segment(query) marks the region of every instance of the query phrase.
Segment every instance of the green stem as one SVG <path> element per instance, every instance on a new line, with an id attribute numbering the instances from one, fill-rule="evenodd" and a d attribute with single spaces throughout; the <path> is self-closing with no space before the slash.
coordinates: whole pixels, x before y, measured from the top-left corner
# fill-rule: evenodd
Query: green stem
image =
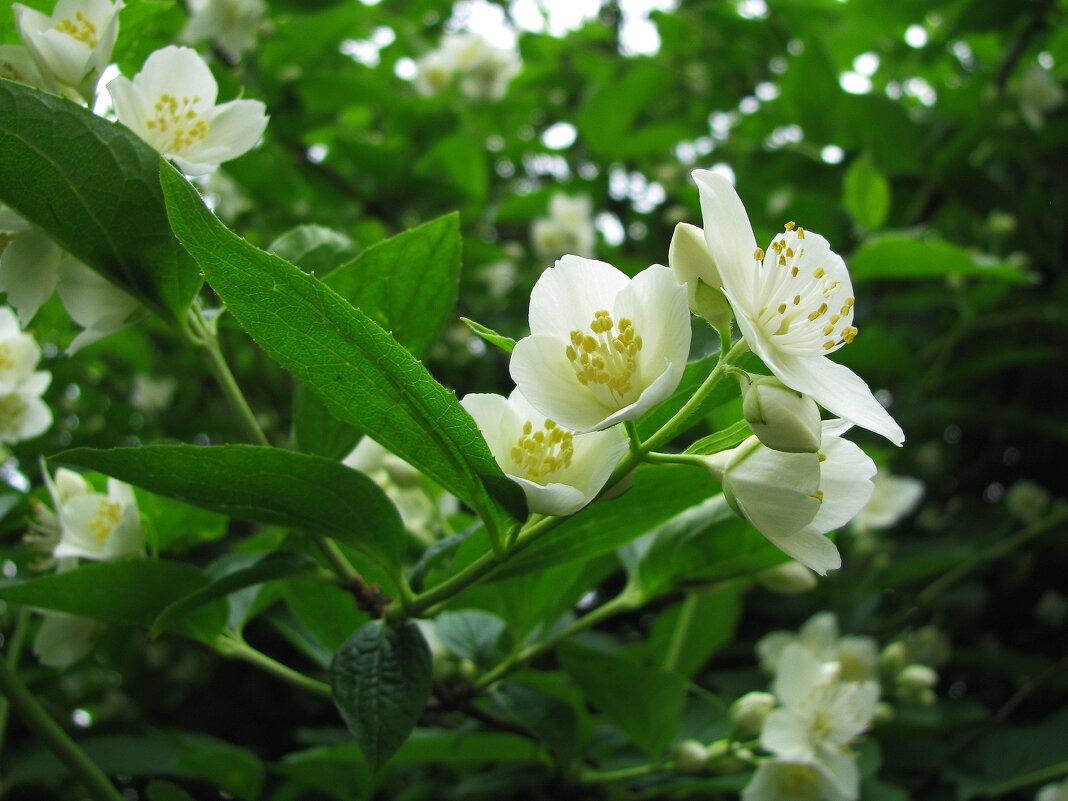
<path id="1" fill-rule="evenodd" d="M 349 584 L 362 580 L 359 575 L 342 552 L 336 542 L 325 536 L 317 534 L 311 535 L 331 567 L 344 582 Z"/>
<path id="2" fill-rule="evenodd" d="M 7 651 L 4 657 L 7 665 L 12 671 L 16 670 L 21 656 L 21 652 L 28 632 L 29 622 L 29 612 L 20 607 L 15 612 L 15 622 L 10 636 L 7 642 Z M 2 755 L 10 713 L 10 705 L 5 695 L 0 697 L 0 753 Z"/>
<path id="3" fill-rule="evenodd" d="M 231 633 L 219 635 L 213 644 L 216 651 L 225 657 L 239 659 L 255 666 L 301 689 L 329 698 L 332 694 L 330 685 L 308 677 L 268 656 L 249 645 L 237 635 Z"/>
<path id="4" fill-rule="evenodd" d="M 685 643 L 691 637 L 700 601 L 699 593 L 691 591 L 687 593 L 684 601 L 667 650 L 661 666 L 668 671 L 677 672 Z"/>
<path id="5" fill-rule="evenodd" d="M 223 392 L 231 409 L 237 416 L 249 439 L 259 445 L 268 446 L 269 442 L 232 373 L 222 352 L 217 333 L 214 326 L 203 318 L 199 310 L 195 308 L 190 310 L 183 332 L 190 343 L 201 348 L 205 355 L 208 366 Z"/>
<path id="6" fill-rule="evenodd" d="M 980 793 L 985 797 L 992 798 L 1000 796 L 1017 789 L 1030 785 L 1055 779 L 1068 773 L 1068 760 L 1025 774 L 986 788 Z"/>
<path id="7" fill-rule="evenodd" d="M 652 763 L 609 771 L 585 771 L 579 774 L 579 781 L 586 783 L 608 783 L 647 776 L 655 773 L 669 771 L 674 769 L 674 763 L 670 761 L 654 764 Z"/>
<path id="8" fill-rule="evenodd" d="M 524 666 L 566 639 L 616 614 L 636 608 L 641 601 L 641 593 L 635 587 L 628 587 L 616 597 L 552 635 L 515 653 L 478 679 L 474 687 L 479 690 L 484 689 L 514 670 Z"/>
<path id="9" fill-rule="evenodd" d="M 707 469 L 706 457 L 690 454 L 675 454 L 654 452 L 645 454 L 644 460 L 651 463 L 692 465 L 702 467 Z"/>
<path id="10" fill-rule="evenodd" d="M 102 771 L 52 718 L 19 680 L 13 668 L 6 659 L 0 659 L 0 690 L 7 698 L 12 708 L 44 746 L 48 748 L 81 784 L 91 797 L 99 801 L 123 801 L 123 797 Z"/>

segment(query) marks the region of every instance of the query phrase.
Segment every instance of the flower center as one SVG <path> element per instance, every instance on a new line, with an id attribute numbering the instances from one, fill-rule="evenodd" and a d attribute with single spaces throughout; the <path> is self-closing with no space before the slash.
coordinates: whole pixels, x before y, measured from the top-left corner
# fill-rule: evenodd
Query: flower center
<path id="1" fill-rule="evenodd" d="M 776 340 L 777 345 L 787 351 L 799 355 L 820 355 L 828 353 L 852 342 L 859 331 L 852 325 L 854 296 L 841 297 L 846 290 L 843 284 L 827 273 L 824 267 L 805 257 L 805 231 L 791 222 L 786 224 L 786 233 L 778 235 L 772 243 L 770 255 L 758 248 L 753 256 L 764 265 L 759 268 L 763 285 L 761 294 L 766 301 L 760 312 L 758 320 L 765 332 Z"/>
<path id="2" fill-rule="evenodd" d="M 78 10 L 73 19 L 67 17 L 55 24 L 54 29 L 83 42 L 91 48 L 95 48 L 99 41 L 96 27 L 92 21 L 87 18 L 83 12 Z"/>
<path id="3" fill-rule="evenodd" d="M 573 433 L 561 428 L 552 420 L 546 419 L 542 427 L 535 432 L 532 421 L 526 421 L 523 426 L 523 432 L 511 449 L 510 454 L 514 468 L 512 474 L 522 477 L 544 486 L 571 464 L 573 453 Z"/>
<path id="4" fill-rule="evenodd" d="M 780 787 L 784 793 L 796 798 L 805 799 L 816 799 L 820 797 L 818 778 L 813 768 L 807 765 L 795 764 L 786 766 L 780 775 Z"/>
<path id="5" fill-rule="evenodd" d="M 178 153 L 206 137 L 209 129 L 208 123 L 194 107 L 200 102 L 200 96 L 178 98 L 163 92 L 154 106 L 155 116 L 146 120 L 146 127 L 150 130 L 158 133 L 162 148 L 156 148 L 168 153 Z"/>
<path id="6" fill-rule="evenodd" d="M 6 343 L 2 343 L 0 346 L 0 370 L 5 370 L 13 368 L 15 366 L 15 362 L 10 344 Z"/>
<path id="7" fill-rule="evenodd" d="M 597 311 L 587 333 L 574 329 L 570 335 L 571 344 L 566 347 L 566 354 L 580 383 L 590 388 L 596 398 L 607 407 L 620 408 L 633 402 L 639 393 L 640 381 L 640 371 L 637 355 L 643 346 L 642 337 L 636 333 L 633 323 L 627 318 L 621 318 L 616 326 L 608 311 Z"/>
<path id="8" fill-rule="evenodd" d="M 99 545 L 103 545 L 121 518 L 122 509 L 121 504 L 102 498 L 99 502 L 96 516 L 87 524 L 90 530 L 95 537 Z"/>
<path id="9" fill-rule="evenodd" d="M 0 441 L 12 441 L 11 438 L 18 439 L 19 426 L 28 407 L 24 400 L 16 393 L 0 396 Z"/>

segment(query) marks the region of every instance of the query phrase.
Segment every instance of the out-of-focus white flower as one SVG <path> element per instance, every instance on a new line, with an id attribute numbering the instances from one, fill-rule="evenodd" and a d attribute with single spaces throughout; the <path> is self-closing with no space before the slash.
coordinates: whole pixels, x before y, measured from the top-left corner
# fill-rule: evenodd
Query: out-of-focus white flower
<path id="1" fill-rule="evenodd" d="M 57 291 L 64 306 L 74 321 L 83 328 L 66 349 L 68 355 L 77 351 L 131 325 L 144 317 L 146 312 L 140 302 L 76 260 L 68 259 L 60 264 Z"/>
<path id="2" fill-rule="evenodd" d="M 798 632 L 774 631 L 764 636 L 755 646 L 762 669 L 776 676 L 783 661 L 783 654 L 788 646 L 798 645 L 806 649 L 812 656 L 825 665 L 843 681 L 860 681 L 875 678 L 879 661 L 878 644 L 874 638 L 863 636 L 840 636 L 837 619 L 833 612 L 821 612 L 814 615 L 799 628 Z"/>
<path id="3" fill-rule="evenodd" d="M 267 10 L 263 0 L 192 0 L 189 5 L 190 17 L 181 33 L 181 40 L 189 45 L 209 38 L 224 53 L 231 62 L 237 62 L 243 54 L 254 47 L 258 30 Z"/>
<path id="4" fill-rule="evenodd" d="M 1068 779 L 1061 782 L 1048 784 L 1042 787 L 1035 796 L 1035 801 L 1068 801 Z"/>
<path id="5" fill-rule="evenodd" d="M 857 795 L 842 787 L 838 778 L 824 765 L 817 760 L 773 758 L 762 761 L 753 777 L 742 793 L 742 801 L 855 801 Z"/>
<path id="6" fill-rule="evenodd" d="M 46 371 L 38 371 L 31 374 L 25 379 L 10 389 L 0 391 L 0 443 L 12 444 L 39 436 L 51 426 L 53 418 L 50 410 L 41 398 L 51 381 L 51 374 Z"/>
<path id="7" fill-rule="evenodd" d="M 778 672 L 774 684 L 774 694 L 782 706 L 767 715 L 761 734 L 761 746 L 782 758 L 818 762 L 827 768 L 833 782 L 845 797 L 856 799 L 859 792 L 859 777 L 855 758 L 847 746 L 869 727 L 879 696 L 879 685 L 873 681 L 841 681 L 801 644 L 788 645 L 782 655 L 782 663 L 785 667 Z"/>
<path id="8" fill-rule="evenodd" d="M 742 739 L 746 739 L 758 735 L 765 720 L 775 706 L 776 700 L 772 694 L 764 692 L 754 691 L 746 694 L 736 700 L 729 709 L 729 716 L 731 724 L 737 735 Z"/>
<path id="9" fill-rule="evenodd" d="M 933 688 L 938 684 L 938 673 L 929 666 L 921 664 L 912 664 L 905 667 L 896 678 L 896 689 L 897 695 L 904 703 L 916 706 L 932 706 L 938 700 Z"/>
<path id="10" fill-rule="evenodd" d="M 798 562 L 792 560 L 764 570 L 756 574 L 757 581 L 764 587 L 773 592 L 789 595 L 801 594 L 816 588 L 818 582 L 813 572 Z"/>
<path id="11" fill-rule="evenodd" d="M 33 643 L 33 653 L 42 665 L 55 669 L 63 670 L 79 661 L 91 651 L 97 639 L 106 628 L 105 624 L 95 620 L 79 616 L 56 612 L 46 611 Z"/>
<path id="12" fill-rule="evenodd" d="M 606 428 L 637 417 L 671 395 L 681 380 L 690 346 L 690 324 L 684 288 L 676 283 L 669 268 L 653 265 L 631 279 L 607 263 L 568 255 L 542 273 L 532 291 L 529 312 L 530 335 L 517 343 L 510 359 L 511 376 L 528 402 L 543 415 L 578 434 Z"/>
<path id="13" fill-rule="evenodd" d="M 566 254 L 587 257 L 594 255 L 595 243 L 595 231 L 592 215 L 592 207 L 589 197 L 585 195 L 571 197 L 563 193 L 557 192 L 551 197 L 548 217 L 536 219 L 532 224 L 531 231 L 532 243 L 535 251 L 541 256 L 547 258 L 557 258 Z"/>
<path id="14" fill-rule="evenodd" d="M 22 331 L 15 315 L 9 307 L 0 307 L 0 392 L 8 391 L 31 375 L 40 359 L 41 351 L 35 339 L 30 335 Z"/>
<path id="15" fill-rule="evenodd" d="M 216 105 L 217 85 L 209 67 L 195 51 L 186 47 L 168 46 L 152 53 L 132 80 L 119 76 L 108 84 L 118 119 L 160 153 L 173 160 L 184 173 L 194 175 L 208 173 L 224 162 L 238 157 L 254 146 L 265 130 L 268 120 L 263 102 L 243 99 Z"/>
<path id="16" fill-rule="evenodd" d="M 870 499 L 853 520 L 854 531 L 865 532 L 892 527 L 916 508 L 924 493 L 924 483 L 918 479 L 905 476 L 897 476 L 887 473 L 880 473 L 872 477 L 874 490 Z"/>
<path id="17" fill-rule="evenodd" d="M 699 169 L 693 173 L 699 189 L 706 241 L 745 341 L 783 383 L 813 398 L 816 402 L 838 416 L 880 434 L 900 446 L 905 435 L 858 375 L 826 357 L 855 338 L 858 330 L 852 325 L 854 299 L 847 267 L 823 237 L 787 223 L 786 232 L 775 237 L 767 252 L 758 248 L 745 210 L 732 184 L 723 175 Z"/>
<path id="18" fill-rule="evenodd" d="M 517 272 L 515 263 L 509 260 L 500 260 L 484 266 L 479 272 L 479 276 L 486 285 L 490 296 L 497 298 L 502 298 L 508 295 L 514 287 Z"/>
<path id="19" fill-rule="evenodd" d="M 72 90 L 88 102 L 92 102 L 96 82 L 102 70 L 109 63 L 118 32 L 118 14 L 124 4 L 119 0 L 59 0 L 50 16 L 18 3 L 11 4 L 19 34 L 37 65 L 41 77 L 51 91 Z"/>
<path id="20" fill-rule="evenodd" d="M 1038 483 L 1029 479 L 1020 479 L 1010 486 L 1005 496 L 1005 503 L 1011 514 L 1019 520 L 1026 523 L 1033 522 L 1043 515 L 1049 506 L 1051 498 L 1050 493 Z"/>
<path id="21" fill-rule="evenodd" d="M 459 504 L 455 496 L 436 487 L 415 468 L 407 462 L 393 454 L 372 438 L 365 436 L 343 460 L 343 464 L 368 476 L 381 488 L 395 505 L 407 530 L 428 544 L 437 540 L 440 533 L 440 520 L 459 510 Z"/>
<path id="22" fill-rule="evenodd" d="M 438 48 L 428 53 L 417 61 L 416 88 L 422 95 L 440 94 L 453 80 L 458 78 L 460 91 L 466 96 L 480 100 L 497 100 L 503 97 L 512 78 L 520 72 L 522 63 L 516 50 L 494 47 L 479 35 L 471 33 L 448 34 L 443 37 Z"/>
<path id="23" fill-rule="evenodd" d="M 133 384 L 130 395 L 130 401 L 133 406 L 143 413 L 150 415 L 156 415 L 164 411 L 170 406 L 177 388 L 177 381 L 174 377 L 168 376 L 158 378 L 139 373 L 134 378 Z"/>
<path id="24" fill-rule="evenodd" d="M 233 221 L 241 214 L 253 208 L 253 203 L 244 192 L 238 183 L 222 170 L 218 169 L 200 178 L 198 183 L 207 204 L 215 214 L 225 221 Z"/>
<path id="25" fill-rule="evenodd" d="M 23 84 L 38 89 L 45 90 L 49 89 L 49 83 L 41 74 L 28 48 L 18 45 L 0 45 L 0 78 Z"/>
<path id="26" fill-rule="evenodd" d="M 539 414 L 516 388 L 508 398 L 493 394 L 468 394 L 460 403 L 477 423 L 495 459 L 505 473 L 523 489 L 530 511 L 543 514 L 566 515 L 574 513 L 594 499 L 628 449 L 627 437 L 620 426 L 583 434 L 575 434 Z"/>
<path id="27" fill-rule="evenodd" d="M 1064 91 L 1053 77 L 1050 71 L 1037 64 L 1033 64 L 1015 87 L 1020 106 L 1021 115 L 1033 130 L 1040 130 L 1044 125 L 1045 114 L 1062 105 L 1065 99 Z"/>
<path id="28" fill-rule="evenodd" d="M 60 539 L 53 552 L 56 558 L 74 557 L 108 561 L 144 554 L 144 539 L 137 502 L 130 485 L 112 478 L 107 481 L 107 494 L 97 492 L 82 476 L 72 471 L 61 468 L 51 477 L 45 472 L 44 477 L 53 501 L 60 530 Z"/>

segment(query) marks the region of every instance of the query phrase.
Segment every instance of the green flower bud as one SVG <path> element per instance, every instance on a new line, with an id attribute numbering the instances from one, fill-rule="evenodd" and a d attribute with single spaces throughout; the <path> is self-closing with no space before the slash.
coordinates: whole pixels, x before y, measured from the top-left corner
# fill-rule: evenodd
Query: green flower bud
<path id="1" fill-rule="evenodd" d="M 908 663 L 909 657 L 908 648 L 904 642 L 900 641 L 894 641 L 884 647 L 879 657 L 879 666 L 881 671 L 888 676 L 895 676 L 901 672 Z"/>
<path id="2" fill-rule="evenodd" d="M 693 225 L 680 222 L 676 227 L 669 248 L 668 262 L 678 281 L 687 287 L 689 305 L 691 312 L 704 318 L 719 331 L 729 333 L 733 313 L 726 298 L 720 290 L 722 283 L 717 266 L 705 240 L 703 230 Z"/>
<path id="3" fill-rule="evenodd" d="M 754 433 L 767 448 L 792 453 L 815 453 L 821 448 L 822 430 L 819 408 L 811 398 L 787 387 L 777 378 L 770 376 L 761 376 L 752 381 L 746 390 L 743 405 L 743 414 Z"/>
<path id="4" fill-rule="evenodd" d="M 750 692 L 735 701 L 730 708 L 729 716 L 733 730 L 742 738 L 756 737 L 760 732 L 765 719 L 775 706 L 776 699 L 772 694 L 764 692 Z"/>
<path id="5" fill-rule="evenodd" d="M 756 575 L 757 581 L 768 590 L 781 594 L 792 595 L 805 593 L 815 588 L 818 583 L 814 573 L 803 565 L 795 561 L 789 561 L 779 565 L 763 570 Z"/>
<path id="6" fill-rule="evenodd" d="M 927 665 L 911 664 L 901 671 L 897 678 L 897 695 L 905 703 L 915 706 L 932 706 L 937 699 L 933 689 L 938 681 L 938 673 Z"/>
<path id="7" fill-rule="evenodd" d="M 703 770 L 707 761 L 706 747 L 694 739 L 689 739 L 678 744 L 674 749 L 675 769 L 682 773 L 697 773 Z"/>

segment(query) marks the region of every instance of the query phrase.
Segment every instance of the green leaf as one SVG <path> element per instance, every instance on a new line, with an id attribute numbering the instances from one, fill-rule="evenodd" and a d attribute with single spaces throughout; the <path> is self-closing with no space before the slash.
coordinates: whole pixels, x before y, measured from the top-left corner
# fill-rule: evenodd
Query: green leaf
<path id="1" fill-rule="evenodd" d="M 878 229 L 885 221 L 890 208 L 891 198 L 891 188 L 888 180 L 867 157 L 861 157 L 854 160 L 843 177 L 843 204 L 855 223 L 863 229 L 870 231 Z"/>
<path id="2" fill-rule="evenodd" d="M 422 471 L 499 526 L 507 522 L 507 514 L 525 518 L 523 493 L 498 467 L 478 429 L 451 392 L 442 387 L 397 341 L 321 282 L 280 259 L 260 251 L 231 233 L 204 207 L 194 189 L 171 168 L 165 167 L 161 174 L 173 226 L 235 318 L 269 354 L 316 393 L 335 417 L 373 435 L 381 444 Z"/>
<path id="3" fill-rule="evenodd" d="M 439 337 L 457 301 L 461 261 L 461 241 L 458 214 L 454 212 L 370 246 L 354 259 L 325 276 L 323 282 L 377 323 L 417 357 L 422 356 Z"/>
<path id="4" fill-rule="evenodd" d="M 474 333 L 490 343 L 502 349 L 507 353 L 511 353 L 516 345 L 516 340 L 502 335 L 493 330 L 470 319 L 465 317 L 460 317 L 460 320 L 466 324 Z"/>
<path id="5" fill-rule="evenodd" d="M 216 512 L 261 523 L 281 525 L 322 533 L 357 547 L 392 572 L 400 567 L 406 534 L 395 506 L 369 477 L 328 459 L 279 449 L 245 445 L 199 446 L 183 445 L 152 445 L 135 448 L 76 449 L 51 457 L 57 461 L 93 469 L 148 490 Z"/>
<path id="6" fill-rule="evenodd" d="M 169 227 L 158 180 L 159 155 L 126 127 L 105 120 L 73 102 L 0 79 L 0 200 L 50 235 L 54 241 L 77 258 L 172 322 L 180 320 L 202 284 L 195 263 L 176 241 Z"/>
<path id="7" fill-rule="evenodd" d="M 434 620 L 434 632 L 445 646 L 457 656 L 470 660 L 481 666 L 490 666 L 498 654 L 498 643 L 506 627 L 504 620 L 494 614 L 479 609 L 469 609 L 460 611 L 443 613 Z"/>
<path id="8" fill-rule="evenodd" d="M 687 364 L 678 387 L 670 397 L 647 412 L 637 423 L 639 435 L 644 438 L 651 436 L 690 400 L 697 388 L 706 380 L 718 361 L 718 354 L 710 354 Z M 698 423 L 713 409 L 721 405 L 740 392 L 738 382 L 724 377 L 698 407 L 678 433 L 682 433 Z M 753 358 L 749 353 L 739 365 L 745 367 Z"/>
<path id="9" fill-rule="evenodd" d="M 873 279 L 891 280 L 896 279 L 943 279 L 951 275 L 973 278 L 987 278 L 1017 284 L 1033 283 L 1033 275 L 1005 264 L 993 263 L 981 263 L 967 251 L 957 245 L 934 238 L 920 238 L 900 233 L 892 233 L 868 240 L 851 258 L 849 263 L 851 278 L 857 283 Z"/>
<path id="10" fill-rule="evenodd" d="M 677 653 L 674 670 L 682 676 L 692 677 L 705 666 L 710 658 L 722 648 L 731 642 L 741 615 L 746 584 L 743 580 L 719 585 L 709 591 L 693 591 L 697 594 L 690 615 L 690 632 L 700 632 L 699 636 L 689 636 L 684 638 Z M 671 646 L 681 613 L 684 601 L 664 610 L 657 618 L 648 641 L 648 654 L 655 659 L 662 659 Z"/>
<path id="11" fill-rule="evenodd" d="M 368 621 L 368 614 L 358 609 L 351 593 L 331 584 L 299 578 L 284 582 L 282 596 L 293 617 L 333 655 L 357 628 Z"/>
<path id="12" fill-rule="evenodd" d="M 330 682 L 336 704 L 372 770 L 377 771 L 393 754 L 407 738 L 423 710 L 431 689 L 432 657 L 418 625 L 410 620 L 399 628 L 388 627 L 380 620 L 363 625 L 338 651 L 330 667 Z"/>
<path id="13" fill-rule="evenodd" d="M 164 608 L 177 600 L 206 586 L 210 581 L 205 574 L 193 566 L 178 562 L 132 559 L 118 562 L 86 563 L 75 569 L 0 587 L 0 599 L 9 602 L 91 618 L 109 623 L 148 628 Z"/>
<path id="14" fill-rule="evenodd" d="M 152 780 L 147 787 L 146 791 L 149 801 L 194 801 L 193 797 L 176 785 L 170 782 L 162 780 Z"/>
<path id="15" fill-rule="evenodd" d="M 307 272 L 321 276 L 336 269 L 354 256 L 356 251 L 356 246 L 348 236 L 341 232 L 318 225 L 300 225 L 286 232 L 276 239 L 266 249 Z"/>
<path id="16" fill-rule="evenodd" d="M 653 759 L 657 759 L 677 734 L 686 693 L 686 683 L 682 676 L 655 668 L 646 667 L 605 652 L 567 642 L 557 650 L 563 666 L 594 705 L 609 717 L 627 736 Z"/>
<path id="17" fill-rule="evenodd" d="M 740 420 L 730 426 L 698 440 L 685 449 L 685 454 L 710 455 L 735 447 L 753 434 L 746 420 Z"/>
<path id="18" fill-rule="evenodd" d="M 157 617 L 150 628 L 149 635 L 154 637 L 194 610 L 214 600 L 225 597 L 239 590 L 266 582 L 288 577 L 308 569 L 314 565 L 314 561 L 303 555 L 288 553 L 274 553 L 266 556 L 254 565 L 228 574 L 168 605 Z"/>
<path id="19" fill-rule="evenodd" d="M 638 571 L 643 591 L 647 597 L 654 597 L 666 589 L 670 589 L 677 575 L 691 572 L 696 568 L 682 550 L 691 542 L 709 537 L 716 526 L 727 520 L 735 519 L 722 495 L 716 494 L 674 516 L 650 534 L 650 544 L 638 563 Z M 701 568 L 711 567 L 712 563 L 702 563 Z"/>
<path id="20" fill-rule="evenodd" d="M 571 705 L 528 684 L 519 682 L 507 682 L 494 691 L 494 697 L 507 713 L 537 737 L 555 757 L 560 764 L 565 766 L 575 757 L 578 747 L 578 716 Z"/>
<path id="21" fill-rule="evenodd" d="M 265 776 L 265 767 L 262 761 L 250 750 L 210 736 L 197 733 L 173 732 L 163 736 L 182 749 L 182 753 L 175 759 L 174 768 L 179 771 L 201 777 L 211 782 L 227 793 L 245 801 L 256 801 L 260 795 Z"/>

